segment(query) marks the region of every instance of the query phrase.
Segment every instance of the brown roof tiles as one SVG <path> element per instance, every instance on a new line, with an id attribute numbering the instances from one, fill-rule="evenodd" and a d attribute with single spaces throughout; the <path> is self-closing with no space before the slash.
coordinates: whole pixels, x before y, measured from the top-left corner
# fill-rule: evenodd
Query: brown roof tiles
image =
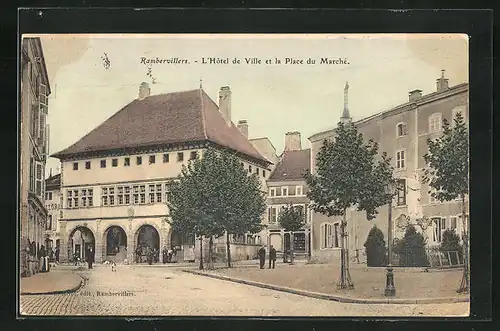
<path id="1" fill-rule="evenodd" d="M 207 140 L 218 144 L 262 161 L 267 161 L 240 132 L 234 124 L 228 125 L 219 111 L 217 106 L 202 89 L 170 93 L 150 96 L 142 100 L 134 100 L 71 146 L 53 155 L 60 158 L 64 156 L 86 152 L 104 151 L 112 149 L 133 148 L 165 144 Z"/>
<path id="2" fill-rule="evenodd" d="M 292 181 L 304 180 L 303 175 L 306 172 L 310 170 L 310 161 L 311 153 L 310 149 L 303 149 L 301 150 L 297 150 L 285 151 L 282 156 L 280 161 L 277 165 L 275 169 L 269 179 L 269 181 L 281 181 L 294 180 Z"/>

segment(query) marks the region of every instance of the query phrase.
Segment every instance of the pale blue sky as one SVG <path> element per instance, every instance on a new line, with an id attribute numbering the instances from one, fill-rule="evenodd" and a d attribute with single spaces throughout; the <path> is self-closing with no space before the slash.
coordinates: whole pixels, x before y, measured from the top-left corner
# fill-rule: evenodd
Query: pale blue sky
<path id="1" fill-rule="evenodd" d="M 52 91 L 49 103 L 50 152 L 54 153 L 71 145 L 136 97 L 141 81 L 152 82 L 147 75 L 147 66 L 140 63 L 141 57 L 184 58 L 192 63 L 187 65 L 152 64 L 152 74 L 156 79 L 156 84 L 151 84 L 151 94 L 158 94 L 197 88 L 202 77 L 204 90 L 216 102 L 219 87 L 229 85 L 232 91 L 232 118 L 235 123 L 242 118 L 248 121 L 250 138 L 269 137 L 279 153 L 283 150 L 285 132 L 298 130 L 302 133 L 303 147 L 309 147 L 308 136 L 335 126 L 343 110 L 343 90 L 345 82 L 349 81 L 349 109 L 354 121 L 407 101 L 408 91 L 419 88 L 426 94 L 435 91 L 435 81 L 440 75 L 440 70 L 445 69 L 451 86 L 468 81 L 468 39 L 462 35 L 356 35 L 249 36 L 194 35 L 188 36 L 149 35 L 122 36 L 98 35 L 44 35 L 42 40 Z M 317 59 L 317 65 L 205 65 L 193 62 L 203 57 L 233 58 L 257 57 L 263 60 L 288 57 Z M 350 65 L 319 65 L 320 57 L 347 58 Z M 106 71 L 101 58 L 106 52 L 112 66 Z M 56 169 L 59 160 L 50 159 L 46 167 Z"/>

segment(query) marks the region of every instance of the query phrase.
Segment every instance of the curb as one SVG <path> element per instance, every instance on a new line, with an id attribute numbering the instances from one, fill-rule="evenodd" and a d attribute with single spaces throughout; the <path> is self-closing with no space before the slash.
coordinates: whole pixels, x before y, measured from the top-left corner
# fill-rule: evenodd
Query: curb
<path id="1" fill-rule="evenodd" d="M 51 291 L 47 292 L 21 292 L 20 295 L 44 295 L 63 294 L 72 293 L 77 291 L 78 290 L 84 285 L 85 281 L 83 277 L 79 275 L 79 276 L 81 279 L 80 283 L 72 288 L 64 290 Z"/>
<path id="2" fill-rule="evenodd" d="M 345 303 L 372 304 L 428 304 L 469 302 L 470 301 L 468 297 L 453 297 L 431 298 L 403 299 L 404 298 L 386 299 L 362 299 L 351 297 L 333 295 L 296 289 L 280 286 L 263 283 L 236 278 L 212 274 L 190 270 L 182 270 L 183 272 L 233 282 L 268 289 L 300 295 L 308 297 Z"/>

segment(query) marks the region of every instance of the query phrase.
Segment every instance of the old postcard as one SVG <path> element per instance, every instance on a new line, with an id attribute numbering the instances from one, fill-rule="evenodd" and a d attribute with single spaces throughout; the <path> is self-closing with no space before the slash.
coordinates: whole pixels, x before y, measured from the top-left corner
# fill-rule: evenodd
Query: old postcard
<path id="1" fill-rule="evenodd" d="M 122 34 L 43 35 L 23 35 L 20 47 L 20 117 L 19 286 L 19 311 L 21 316 L 104 315 L 139 316 L 469 316 L 469 206 L 468 125 L 469 121 L 468 36 L 456 34 Z"/>

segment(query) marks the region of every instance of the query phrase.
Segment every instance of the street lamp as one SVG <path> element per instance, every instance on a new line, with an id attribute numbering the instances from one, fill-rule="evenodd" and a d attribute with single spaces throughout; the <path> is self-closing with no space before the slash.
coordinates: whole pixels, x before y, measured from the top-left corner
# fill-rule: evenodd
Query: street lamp
<path id="1" fill-rule="evenodd" d="M 389 200 L 388 207 L 388 263 L 386 271 L 386 279 L 385 296 L 395 296 L 396 292 L 394 281 L 394 277 L 392 265 L 392 244 L 393 240 L 392 235 L 392 226 L 393 228 L 392 219 L 392 200 L 394 193 L 394 185 L 395 184 L 391 183 L 386 186 L 386 193 L 391 195 Z"/>

